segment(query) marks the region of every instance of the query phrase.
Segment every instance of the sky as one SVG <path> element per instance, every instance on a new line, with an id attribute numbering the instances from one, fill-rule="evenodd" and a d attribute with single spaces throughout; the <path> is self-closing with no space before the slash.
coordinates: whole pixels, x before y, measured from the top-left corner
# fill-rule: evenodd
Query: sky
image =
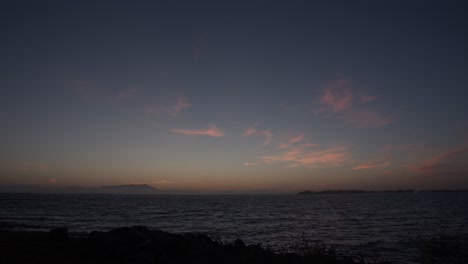
<path id="1" fill-rule="evenodd" d="M 206 1 L 173 0 L 157 1 L 47 1 L 3 1 L 0 10 L 1 39 L 0 44 L 0 185 L 91 186 L 126 184 L 148 184 L 164 190 L 291 192 L 300 190 L 353 189 L 379 190 L 404 188 L 427 189 L 468 189 L 468 16 L 468 3 L 464 1 L 373 1 L 228 0 Z"/>

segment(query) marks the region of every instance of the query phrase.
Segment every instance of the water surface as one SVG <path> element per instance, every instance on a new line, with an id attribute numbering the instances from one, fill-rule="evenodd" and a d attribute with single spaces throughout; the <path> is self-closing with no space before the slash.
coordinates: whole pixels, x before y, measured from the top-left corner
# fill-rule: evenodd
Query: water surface
<path id="1" fill-rule="evenodd" d="M 464 232 L 464 223 L 468 223 L 468 193 L 377 193 L 371 194 L 265 195 L 110 195 L 88 194 L 0 194 L 0 228 L 16 230 L 46 230 L 67 225 L 71 232 L 85 232 L 95 230 L 108 230 L 122 226 L 141 225 L 170 232 L 201 232 L 217 238 L 228 240 L 241 238 L 248 243 L 259 243 L 276 248 L 302 236 L 314 240 L 321 240 L 337 245 L 340 254 L 356 255 L 360 252 L 389 258 L 396 263 L 407 263 L 417 258 L 414 238 L 439 230 L 451 232 L 460 229 Z"/>

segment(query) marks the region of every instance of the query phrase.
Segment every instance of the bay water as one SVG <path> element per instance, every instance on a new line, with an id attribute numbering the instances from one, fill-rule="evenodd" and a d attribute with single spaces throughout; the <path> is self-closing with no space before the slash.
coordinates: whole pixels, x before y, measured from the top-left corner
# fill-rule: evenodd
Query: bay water
<path id="1" fill-rule="evenodd" d="M 468 192 L 443 192 L 439 193 L 376 193 L 354 194 L 274 195 L 127 195 L 79 194 L 0 194 L 0 230 L 48 230 L 59 227 L 68 227 L 71 233 L 78 234 L 95 230 L 107 231 L 117 227 L 139 225 L 174 233 L 199 232 L 206 234 L 213 238 L 229 241 L 240 237 L 248 244 L 261 244 L 276 250 L 302 238 L 314 241 L 323 241 L 337 246 L 338 254 L 356 257 L 360 255 L 372 257 L 388 258 L 395 263 L 406 263 L 417 262 L 417 241 L 419 237 L 439 232 L 452 232 L 467 233 L 465 225 L 468 221 Z"/>

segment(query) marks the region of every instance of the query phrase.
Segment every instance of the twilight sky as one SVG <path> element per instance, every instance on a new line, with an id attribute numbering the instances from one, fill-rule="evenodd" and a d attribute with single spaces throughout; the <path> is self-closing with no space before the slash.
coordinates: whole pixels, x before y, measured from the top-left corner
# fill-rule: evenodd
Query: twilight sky
<path id="1" fill-rule="evenodd" d="M 225 0 L 209 1 L 174 0 L 158 1 L 58 1 L 3 1 L 1 7 L 0 76 L 0 185 L 77 185 L 86 186 L 146 183 L 161 189 L 211 191 L 280 191 L 336 189 L 468 188 L 468 3 L 464 1 L 386 1 Z"/>

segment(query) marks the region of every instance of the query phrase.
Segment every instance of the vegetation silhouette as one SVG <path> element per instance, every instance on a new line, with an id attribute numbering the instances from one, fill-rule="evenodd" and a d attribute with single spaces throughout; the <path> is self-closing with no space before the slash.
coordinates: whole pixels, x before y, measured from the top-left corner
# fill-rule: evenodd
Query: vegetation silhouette
<path id="1" fill-rule="evenodd" d="M 240 239 L 230 242 L 225 242 L 214 240 L 203 234 L 197 233 L 173 234 L 158 230 L 153 230 L 140 226 L 118 228 L 108 232 L 101 232 L 93 231 L 86 237 L 69 237 L 67 228 L 54 229 L 49 232 L 20 232 L 4 231 L 0 232 L 0 244 L 3 250 L 1 257 L 2 263 L 138 263 L 142 264 L 163 263 L 264 263 L 287 263 L 346 264 L 369 263 L 371 262 L 356 261 L 349 258 L 339 258 L 336 254 L 335 247 L 321 242 L 313 242 L 303 239 L 290 244 L 281 252 L 276 252 L 258 245 L 247 245 Z"/>

